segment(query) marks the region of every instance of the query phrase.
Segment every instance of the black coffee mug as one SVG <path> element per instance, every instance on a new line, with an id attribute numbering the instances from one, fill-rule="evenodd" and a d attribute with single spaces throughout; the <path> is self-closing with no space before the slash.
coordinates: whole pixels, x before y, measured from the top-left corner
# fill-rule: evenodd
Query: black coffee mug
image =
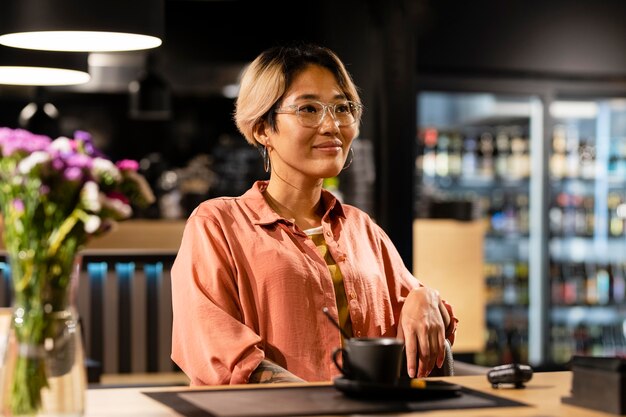
<path id="1" fill-rule="evenodd" d="M 342 374 L 347 379 L 363 382 L 382 384 L 396 384 L 399 378 L 404 346 L 403 342 L 399 339 L 386 337 L 378 338 L 352 338 L 346 340 L 344 348 L 338 348 L 333 351 L 332 355 L 332 359 L 335 365 Z M 343 362 L 340 366 L 338 358 L 340 352 L 342 355 Z"/>

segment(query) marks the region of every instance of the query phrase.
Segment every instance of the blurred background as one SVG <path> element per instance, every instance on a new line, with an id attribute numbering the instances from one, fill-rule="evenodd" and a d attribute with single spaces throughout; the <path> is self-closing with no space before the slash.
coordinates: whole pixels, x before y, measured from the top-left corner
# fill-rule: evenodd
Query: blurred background
<path id="1" fill-rule="evenodd" d="M 156 49 L 131 52 L 91 52 L 88 58 L 91 81 L 82 85 L 53 87 L 0 85 L 0 126 L 21 127 L 55 136 L 90 131 L 97 146 L 113 159 L 136 158 L 160 200 L 137 218 L 183 220 L 200 201 L 214 196 L 242 194 L 256 179 L 265 178 L 260 156 L 237 131 L 232 119 L 240 71 L 264 48 L 299 41 L 316 42 L 337 51 L 360 88 L 365 111 L 353 166 L 326 184 L 346 201 L 365 210 L 386 230 L 415 274 L 440 288 L 463 313 L 456 352 L 463 359 L 488 366 L 509 362 L 527 362 L 544 369 L 563 369 L 574 353 L 625 354 L 626 280 L 626 2 L 619 0 L 475 0 L 468 3 L 450 0 L 320 0 L 313 3 L 231 0 L 164 0 L 164 43 Z M 477 292 L 458 294 L 459 289 Z"/>

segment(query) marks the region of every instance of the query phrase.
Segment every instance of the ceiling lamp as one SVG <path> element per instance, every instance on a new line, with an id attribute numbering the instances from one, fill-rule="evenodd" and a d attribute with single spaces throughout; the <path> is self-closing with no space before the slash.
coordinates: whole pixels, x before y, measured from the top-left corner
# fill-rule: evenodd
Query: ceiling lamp
<path id="1" fill-rule="evenodd" d="M 0 7 L 0 44 L 13 47 L 54 51 L 105 52 L 139 50 L 155 48 L 161 45 L 164 25 L 164 0 L 118 0 L 96 1 L 74 0 L 2 0 Z"/>
<path id="2" fill-rule="evenodd" d="M 171 118 L 172 107 L 171 102 L 171 93 L 169 84 L 157 69 L 156 58 L 155 54 L 150 54 L 146 57 L 145 70 L 140 74 L 138 79 L 133 81 L 129 84 L 130 102 L 130 118 L 138 120 L 167 120 Z"/>
<path id="3" fill-rule="evenodd" d="M 48 101 L 44 87 L 36 87 L 33 100 L 22 109 L 19 115 L 18 122 L 20 127 L 36 134 L 46 135 L 53 138 L 60 136 L 60 123 L 59 112 L 55 105 Z"/>
<path id="4" fill-rule="evenodd" d="M 19 85 L 52 86 L 84 84 L 90 80 L 88 69 L 87 54 L 83 53 L 36 51 L 4 47 L 0 45 L 0 84 Z"/>

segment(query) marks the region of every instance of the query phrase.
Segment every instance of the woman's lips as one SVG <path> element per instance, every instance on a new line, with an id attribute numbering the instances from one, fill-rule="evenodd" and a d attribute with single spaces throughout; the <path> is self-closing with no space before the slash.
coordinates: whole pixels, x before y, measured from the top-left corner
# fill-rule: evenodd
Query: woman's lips
<path id="1" fill-rule="evenodd" d="M 330 142 L 327 142 L 316 145 L 313 147 L 316 149 L 324 151 L 338 151 L 342 149 L 342 143 L 339 141 L 334 141 Z"/>

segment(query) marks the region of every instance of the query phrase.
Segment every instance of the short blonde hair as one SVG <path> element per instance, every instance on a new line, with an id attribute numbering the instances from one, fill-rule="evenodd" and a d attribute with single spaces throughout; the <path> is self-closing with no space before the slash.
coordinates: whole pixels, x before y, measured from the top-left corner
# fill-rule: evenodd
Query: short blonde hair
<path id="1" fill-rule="evenodd" d="M 236 101 L 234 119 L 239 130 L 251 145 L 258 146 L 253 134 L 255 127 L 265 120 L 272 129 L 276 130 L 275 114 L 274 110 L 280 106 L 280 102 L 297 74 L 309 65 L 318 65 L 327 69 L 333 73 L 342 91 L 350 101 L 360 103 L 360 98 L 356 87 L 350 75 L 337 55 L 329 49 L 315 45 L 301 45 L 303 46 L 274 47 L 262 52 L 244 71 L 241 78 L 239 95 Z"/>

